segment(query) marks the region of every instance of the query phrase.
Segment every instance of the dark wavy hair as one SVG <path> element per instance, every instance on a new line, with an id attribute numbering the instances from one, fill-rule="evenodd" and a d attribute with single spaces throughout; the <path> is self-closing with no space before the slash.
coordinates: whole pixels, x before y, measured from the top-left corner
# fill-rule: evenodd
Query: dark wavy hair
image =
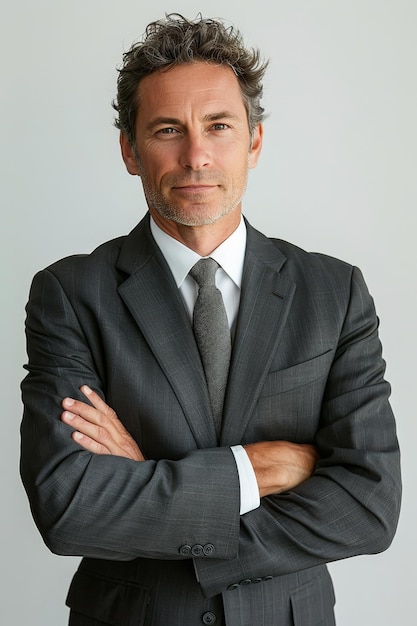
<path id="1" fill-rule="evenodd" d="M 264 119 L 264 110 L 260 103 L 263 91 L 262 79 L 269 61 L 261 61 L 259 50 L 245 47 L 240 32 L 232 26 L 227 27 L 219 20 L 207 19 L 199 15 L 196 19 L 191 21 L 178 14 L 173 13 L 160 20 L 150 23 L 147 27 L 142 40 L 134 44 L 124 55 L 117 82 L 117 97 L 112 104 L 118 115 L 115 119 L 115 126 L 126 134 L 131 145 L 135 148 L 135 125 L 139 102 L 138 86 L 144 77 L 159 69 L 200 61 L 218 64 L 226 64 L 231 67 L 238 79 L 247 113 L 250 132 Z"/>

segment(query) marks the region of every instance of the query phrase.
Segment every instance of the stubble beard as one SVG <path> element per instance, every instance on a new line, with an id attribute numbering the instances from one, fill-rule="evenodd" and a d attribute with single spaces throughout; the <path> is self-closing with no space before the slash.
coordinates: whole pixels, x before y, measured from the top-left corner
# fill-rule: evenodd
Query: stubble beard
<path id="1" fill-rule="evenodd" d="M 222 202 L 219 206 L 215 207 L 208 205 L 203 202 L 199 203 L 197 198 L 196 206 L 193 210 L 167 201 L 162 192 L 153 188 L 139 160 L 138 164 L 144 192 L 148 207 L 156 211 L 161 217 L 183 226 L 203 226 L 213 224 L 234 211 L 240 204 L 245 193 L 247 184 L 248 171 L 242 180 L 241 184 L 236 187 L 226 194 Z M 182 185 L 209 182 L 206 176 L 198 172 L 178 177 L 171 177 L 166 181 L 171 186 L 178 186 Z M 217 184 L 226 186 L 227 182 L 224 176 L 217 174 L 216 179 Z M 210 182 L 214 176 L 210 173 Z"/>

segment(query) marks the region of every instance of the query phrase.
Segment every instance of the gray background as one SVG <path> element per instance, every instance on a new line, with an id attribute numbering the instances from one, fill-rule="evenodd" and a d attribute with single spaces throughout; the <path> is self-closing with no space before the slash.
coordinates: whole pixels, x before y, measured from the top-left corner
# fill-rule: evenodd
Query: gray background
<path id="1" fill-rule="evenodd" d="M 147 23 L 171 11 L 224 17 L 241 28 L 248 44 L 259 45 L 271 62 L 265 85 L 265 105 L 270 114 L 265 126 L 265 146 L 258 169 L 252 172 L 244 205 L 247 217 L 259 229 L 307 248 L 337 256 L 362 267 L 381 319 L 381 332 L 402 447 L 405 494 L 399 531 L 391 549 L 382 555 L 356 558 L 330 566 L 336 586 L 338 626 L 403 626 L 415 624 L 416 497 L 415 422 L 416 219 L 417 3 L 413 0 L 293 0 L 211 0 L 210 4 L 189 0 L 140 2 L 131 0 L 22 0 L 1 0 L 0 29 L 1 97 L 0 101 L 1 181 L 1 377 L 2 419 L 1 490 L 3 501 L 1 517 L 1 623 L 10 626 L 58 626 L 66 623 L 65 594 L 78 559 L 51 556 L 33 525 L 18 474 L 19 426 L 21 411 L 19 388 L 25 356 L 23 329 L 24 307 L 31 278 L 37 270 L 65 255 L 89 251 L 104 240 L 128 232 L 146 211 L 138 180 L 127 175 L 119 155 L 117 131 L 112 126 L 111 101 L 122 51 L 141 35 Z"/>

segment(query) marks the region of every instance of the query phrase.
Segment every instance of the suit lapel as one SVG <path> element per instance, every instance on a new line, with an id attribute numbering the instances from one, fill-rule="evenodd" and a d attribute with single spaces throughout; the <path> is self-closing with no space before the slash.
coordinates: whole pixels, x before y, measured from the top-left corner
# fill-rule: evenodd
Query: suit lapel
<path id="1" fill-rule="evenodd" d="M 190 323 L 177 287 L 164 258 L 155 243 L 150 232 L 147 218 L 145 218 L 125 241 L 118 262 L 118 268 L 131 275 L 119 286 L 119 293 L 136 322 L 166 377 L 169 381 L 180 404 L 197 443 L 198 447 L 213 447 L 217 445 L 217 439 L 201 362 Z"/>
<path id="2" fill-rule="evenodd" d="M 126 304 L 171 386 L 183 410 L 198 447 L 213 447 L 218 445 L 203 369 L 191 327 L 181 298 L 166 261 L 153 240 L 149 227 L 149 218 L 145 217 L 124 242 L 117 264 L 118 269 L 129 275 L 119 288 L 119 293 Z M 279 273 L 287 259 L 271 241 L 248 225 L 248 238 L 242 285 L 242 292 L 225 403 L 223 423 L 220 445 L 232 445 L 241 442 L 279 343 L 295 290 L 295 285 Z"/>
<path id="3" fill-rule="evenodd" d="M 248 241 L 244 269 L 241 298 L 232 357 L 228 387 L 226 394 L 222 433 L 220 445 L 233 445 L 241 441 L 263 385 L 279 343 L 295 290 L 295 284 L 283 277 L 279 272 L 285 262 L 286 258 L 271 241 L 253 229 L 248 224 Z"/>

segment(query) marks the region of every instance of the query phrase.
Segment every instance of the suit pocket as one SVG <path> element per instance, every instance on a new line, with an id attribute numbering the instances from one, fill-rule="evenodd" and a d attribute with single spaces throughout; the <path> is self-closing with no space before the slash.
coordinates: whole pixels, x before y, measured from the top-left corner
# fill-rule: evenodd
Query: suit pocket
<path id="1" fill-rule="evenodd" d="M 68 594 L 66 604 L 76 613 L 111 626 L 143 626 L 150 597 L 148 589 L 134 583 L 114 580 L 91 573 L 84 570 L 76 573 L 72 581 Z"/>
<path id="2" fill-rule="evenodd" d="M 318 578 L 307 583 L 293 592 L 290 597 L 291 607 L 294 626 L 335 626 L 334 609 L 335 600 L 333 586 L 329 575 L 326 571 L 323 575 L 319 575 Z"/>
<path id="3" fill-rule="evenodd" d="M 261 394 L 262 397 L 266 397 L 287 392 L 312 383 L 326 376 L 330 368 L 333 358 L 333 350 L 329 350 L 304 362 L 302 362 L 285 369 L 274 371 L 269 373 L 265 381 Z"/>
<path id="4" fill-rule="evenodd" d="M 327 381 L 328 374 L 333 358 L 333 349 L 285 369 L 270 372 L 266 378 L 262 391 L 258 399 L 255 416 L 250 423 L 248 433 L 248 440 L 275 439 L 282 439 L 302 443 L 314 440 L 319 423 L 321 413 L 323 396 Z"/>

